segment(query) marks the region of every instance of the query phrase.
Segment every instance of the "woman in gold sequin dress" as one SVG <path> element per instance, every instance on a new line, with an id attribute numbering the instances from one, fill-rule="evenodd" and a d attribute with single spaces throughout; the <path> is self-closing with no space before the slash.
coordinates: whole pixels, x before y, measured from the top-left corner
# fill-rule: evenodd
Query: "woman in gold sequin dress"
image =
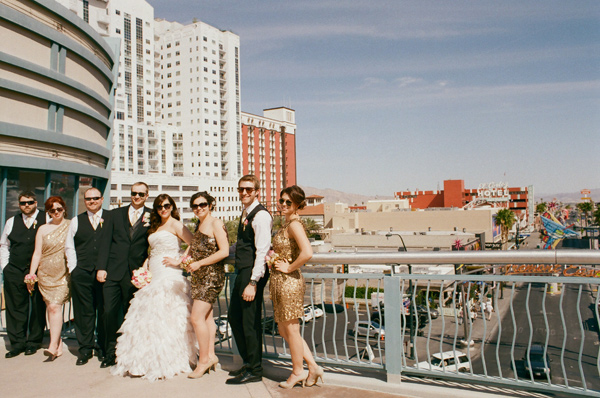
<path id="1" fill-rule="evenodd" d="M 199 378 L 219 362 L 214 350 L 215 342 L 216 327 L 213 318 L 213 306 L 223 288 L 225 280 L 225 272 L 223 260 L 229 256 L 229 248 L 227 232 L 223 222 L 210 214 L 216 203 L 214 198 L 206 192 L 198 192 L 191 197 L 190 205 L 199 222 L 189 249 L 189 254 L 192 260 L 185 268 L 192 273 L 191 290 L 191 296 L 193 300 L 191 319 L 198 342 L 199 348 L 199 359 L 197 367 L 188 377 L 193 378 Z"/>
<path id="2" fill-rule="evenodd" d="M 70 221 L 65 219 L 66 213 L 66 204 L 63 199 L 57 196 L 51 196 L 45 203 L 45 208 L 51 217 L 51 221 L 41 226 L 36 235 L 35 248 L 30 267 L 30 275 L 35 275 L 37 271 L 38 286 L 46 304 L 50 333 L 50 343 L 48 349 L 44 350 L 44 354 L 49 356 L 52 361 L 63 354 L 63 344 L 60 338 L 63 321 L 63 304 L 70 299 L 69 280 L 69 275 L 65 259 L 65 243 Z M 28 289 L 32 290 L 35 286 L 28 283 Z"/>
<path id="3" fill-rule="evenodd" d="M 292 373 L 285 382 L 278 384 L 283 388 L 291 388 L 298 383 L 310 386 L 316 384 L 317 380 L 323 378 L 323 369 L 316 364 L 309 348 L 300 333 L 299 320 L 304 314 L 303 310 L 305 287 L 305 281 L 299 269 L 311 258 L 313 253 L 303 225 L 300 220 L 297 212 L 305 206 L 305 195 L 303 190 L 295 185 L 283 189 L 280 195 L 279 206 L 282 214 L 285 218 L 285 223 L 273 239 L 273 250 L 278 255 L 271 266 L 270 287 L 270 293 L 273 303 L 275 320 L 278 324 L 279 332 L 289 346 L 292 359 Z M 309 371 L 308 375 L 303 372 L 303 359 L 307 363 Z"/>

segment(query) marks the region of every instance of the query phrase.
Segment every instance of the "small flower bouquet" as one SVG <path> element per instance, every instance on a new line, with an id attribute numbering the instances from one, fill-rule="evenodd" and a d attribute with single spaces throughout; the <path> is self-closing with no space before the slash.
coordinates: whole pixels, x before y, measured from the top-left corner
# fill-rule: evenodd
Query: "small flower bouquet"
<path id="1" fill-rule="evenodd" d="M 273 249 L 269 250 L 265 258 L 266 263 L 270 270 L 273 266 L 277 261 L 283 259 L 279 256 L 278 252 L 277 254 Z"/>
<path id="2" fill-rule="evenodd" d="M 132 279 L 131 281 L 134 286 L 139 289 L 144 287 L 151 282 L 152 278 L 152 274 L 149 270 L 145 270 L 143 267 L 135 270 L 134 269 Z"/>
<path id="3" fill-rule="evenodd" d="M 37 275 L 35 274 L 27 274 L 24 279 L 24 282 L 29 285 L 33 286 L 38 280 Z M 31 291 L 30 290 L 30 295 L 34 294 L 33 293 L 33 287 Z"/>
<path id="4" fill-rule="evenodd" d="M 187 255 L 181 259 L 181 263 L 180 266 L 182 269 L 187 271 L 190 264 L 191 264 L 195 261 L 194 260 L 191 256 Z"/>

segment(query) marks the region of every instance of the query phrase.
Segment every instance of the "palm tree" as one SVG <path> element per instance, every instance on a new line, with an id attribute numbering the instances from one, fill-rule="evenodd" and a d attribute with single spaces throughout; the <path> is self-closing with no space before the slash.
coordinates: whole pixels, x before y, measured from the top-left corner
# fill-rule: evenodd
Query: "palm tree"
<path id="1" fill-rule="evenodd" d="M 596 225 L 600 225 L 600 207 L 599 207 L 594 211 L 593 216 L 594 222 Z"/>
<path id="2" fill-rule="evenodd" d="M 536 213 L 541 214 L 542 214 L 547 210 L 547 206 L 545 202 L 541 202 L 536 205 Z"/>
<path id="3" fill-rule="evenodd" d="M 516 219 L 515 213 L 508 209 L 500 209 L 496 215 L 496 224 L 501 226 L 501 236 L 502 246 L 505 250 L 505 246 L 508 240 L 508 235 L 509 231 L 515 223 Z"/>
<path id="4" fill-rule="evenodd" d="M 588 217 L 590 212 L 593 211 L 593 204 L 590 202 L 585 201 L 587 202 L 577 203 L 577 207 L 583 214 L 584 212 L 585 225 L 587 228 L 588 224 Z M 587 231 L 586 234 L 587 236 Z"/>
<path id="5" fill-rule="evenodd" d="M 307 232 L 308 237 L 311 238 L 315 238 L 320 237 L 319 232 L 321 228 L 320 226 L 314 219 L 310 218 L 303 218 L 302 221 Z"/>

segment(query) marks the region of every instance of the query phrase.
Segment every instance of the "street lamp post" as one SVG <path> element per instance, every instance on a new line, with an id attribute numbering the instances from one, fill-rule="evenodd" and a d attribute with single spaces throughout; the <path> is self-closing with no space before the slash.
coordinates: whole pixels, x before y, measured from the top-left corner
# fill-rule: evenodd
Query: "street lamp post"
<path id="1" fill-rule="evenodd" d="M 410 294 L 409 313 L 409 319 L 408 324 L 410 336 L 410 344 L 409 359 L 414 359 L 414 345 L 413 322 L 413 288 L 412 279 L 413 278 L 409 277 L 409 290 Z M 398 252 L 407 252 L 407 248 L 404 241 L 402 236 L 399 234 L 390 232 L 385 235 L 388 240 L 392 236 L 397 236 L 401 239 L 402 246 L 398 247 Z M 407 264 L 409 275 L 412 275 L 412 268 L 411 264 Z M 403 301 L 400 304 L 403 312 Z"/>

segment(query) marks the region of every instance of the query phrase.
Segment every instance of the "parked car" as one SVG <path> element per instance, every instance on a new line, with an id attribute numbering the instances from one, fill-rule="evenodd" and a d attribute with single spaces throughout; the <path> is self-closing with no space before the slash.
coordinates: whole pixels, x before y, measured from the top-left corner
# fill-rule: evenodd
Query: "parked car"
<path id="1" fill-rule="evenodd" d="M 345 307 L 339 304 L 318 304 L 314 306 L 319 309 L 323 309 L 325 312 L 330 313 L 341 313 L 345 311 Z"/>
<path id="2" fill-rule="evenodd" d="M 551 378 L 551 372 L 550 363 L 551 361 L 547 353 L 544 357 L 544 349 L 542 345 L 532 345 L 529 352 L 529 362 L 527 356 L 527 350 L 525 353 L 522 360 L 523 360 L 525 369 L 526 372 L 534 377 L 546 377 L 546 375 Z"/>
<path id="3" fill-rule="evenodd" d="M 360 336 L 367 336 L 370 338 L 380 339 L 378 338 L 385 339 L 385 328 L 374 321 L 357 321 L 352 332 L 353 335 Z"/>
<path id="4" fill-rule="evenodd" d="M 227 315 L 222 315 L 218 317 L 214 317 L 214 319 L 216 326 L 217 330 L 216 331 L 216 337 L 220 338 L 227 337 L 231 337 L 232 335 L 232 330 L 227 318 Z"/>
<path id="5" fill-rule="evenodd" d="M 429 360 L 420 362 L 413 366 L 419 369 L 428 370 L 454 372 L 458 371 L 461 372 L 465 372 L 470 371 L 470 362 L 467 354 L 460 351 L 448 351 L 444 352 L 433 354 Z"/>
<path id="6" fill-rule="evenodd" d="M 413 322 L 413 326 L 418 326 L 420 328 L 425 326 L 429 321 L 426 313 L 423 314 L 417 310 L 417 314 L 413 313 L 413 317 L 412 318 Z M 385 310 L 382 304 L 380 307 L 380 311 L 376 311 L 371 314 L 371 320 L 376 322 L 385 327 Z M 401 315 L 401 323 L 406 320 L 408 325 L 409 315 L 410 314 L 406 314 L 403 318 Z M 432 317 L 433 320 L 433 314 Z"/>
<path id="7" fill-rule="evenodd" d="M 278 326 L 276 322 L 274 321 L 274 317 L 272 316 L 267 316 L 269 317 L 264 317 L 261 322 L 262 322 L 262 327 L 265 335 L 279 335 L 278 330 Z"/>
<path id="8" fill-rule="evenodd" d="M 319 307 L 308 304 L 304 306 L 305 312 L 307 308 L 308 309 L 312 311 L 313 318 L 318 318 L 323 316 L 324 315 L 324 311 L 320 308 Z"/>
<path id="9" fill-rule="evenodd" d="M 310 308 L 304 307 L 303 312 L 304 314 L 300 320 L 304 322 L 308 322 L 312 320 L 314 317 L 314 313 Z"/>
<path id="10" fill-rule="evenodd" d="M 423 305 L 418 305 L 416 306 L 418 314 L 423 316 L 428 319 L 428 310 L 427 306 Z M 433 308 L 429 307 L 429 314 L 431 317 L 431 319 L 436 319 L 440 316 L 439 311 Z"/>

